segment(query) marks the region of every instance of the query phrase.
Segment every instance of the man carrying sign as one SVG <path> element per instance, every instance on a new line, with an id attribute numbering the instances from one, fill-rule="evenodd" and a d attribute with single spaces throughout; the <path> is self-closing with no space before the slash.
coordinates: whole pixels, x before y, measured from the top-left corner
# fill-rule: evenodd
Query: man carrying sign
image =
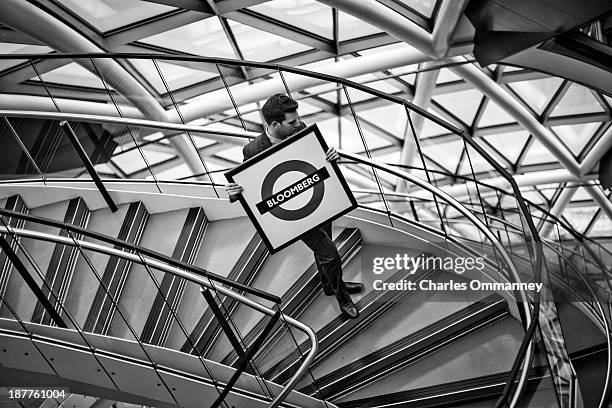
<path id="1" fill-rule="evenodd" d="M 313 252 L 319 275 L 325 294 L 329 296 L 335 295 L 341 310 L 344 314 L 353 319 L 358 317 L 359 313 L 348 293 L 360 293 L 363 289 L 363 284 L 354 282 L 343 282 L 341 260 L 331 236 L 331 221 L 321 227 L 313 229 L 305 233 L 301 239 Z M 305 127 L 304 123 L 300 121 L 297 111 L 298 103 L 286 95 L 276 94 L 269 98 L 261 109 L 265 122 L 265 131 L 244 147 L 243 152 L 245 161 L 259 153 L 284 140 Z M 241 186 L 235 183 L 226 184 L 226 190 L 232 202 L 237 200 L 243 190 Z M 332 146 L 326 153 L 326 161 L 338 161 L 339 155 Z"/>

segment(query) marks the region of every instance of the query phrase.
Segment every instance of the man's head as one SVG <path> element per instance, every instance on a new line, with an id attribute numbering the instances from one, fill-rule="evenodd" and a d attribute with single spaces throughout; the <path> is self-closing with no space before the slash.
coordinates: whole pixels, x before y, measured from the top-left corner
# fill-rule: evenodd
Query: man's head
<path id="1" fill-rule="evenodd" d="M 262 109 L 262 113 L 267 125 L 267 129 L 271 136 L 280 139 L 284 139 L 300 130 L 302 126 L 297 111 L 298 103 L 291 98 L 283 94 L 275 94 L 267 100 Z"/>

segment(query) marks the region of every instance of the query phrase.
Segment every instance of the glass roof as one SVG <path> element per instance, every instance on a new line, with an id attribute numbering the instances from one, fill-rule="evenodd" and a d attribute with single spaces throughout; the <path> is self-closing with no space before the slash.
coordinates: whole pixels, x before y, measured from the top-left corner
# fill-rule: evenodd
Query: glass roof
<path id="1" fill-rule="evenodd" d="M 144 2 L 137 0 L 56 0 L 88 22 L 99 31 L 104 32 L 171 11 L 177 8 L 159 4 Z"/>
<path id="2" fill-rule="evenodd" d="M 383 31 L 349 14 L 339 11 L 338 14 L 338 37 L 339 41 L 344 41 L 366 36 L 382 32 Z"/>
<path id="3" fill-rule="evenodd" d="M 273 0 L 247 8 L 277 20 L 300 28 L 321 36 L 331 39 L 333 38 L 332 9 L 325 5 L 314 0 Z"/>
<path id="4" fill-rule="evenodd" d="M 139 40 L 139 42 L 165 48 L 169 50 L 174 50 L 189 54 L 214 57 L 231 58 L 236 58 L 231 45 L 218 19 L 213 17 L 202 20 L 148 37 Z"/>
<path id="5" fill-rule="evenodd" d="M 103 0 L 47 0 L 70 11 L 62 15 L 62 20 L 74 28 L 87 23 L 97 31 L 108 34 L 109 51 L 183 54 L 280 63 L 319 72 L 355 72 L 348 79 L 384 93 L 411 100 L 421 85 L 417 73 L 427 59 L 418 57 L 413 46 L 390 36 L 383 27 L 377 27 L 343 11 L 337 11 L 336 21 L 332 7 L 315 0 L 249 0 L 241 11 L 241 2 L 224 0 L 215 1 L 220 16 L 175 7 L 179 1 Z M 129 59 L 122 65 L 165 109 L 174 110 L 173 101 L 168 97 L 166 85 L 180 107 L 205 105 L 214 97 L 220 107 L 218 112 L 195 115 L 192 124 L 204 125 L 210 130 L 259 132 L 262 128 L 260 110 L 264 97 L 257 101 L 249 97 L 249 86 L 268 86 L 276 92 L 282 89 L 282 81 L 275 69 L 238 68 L 220 64 L 224 77 L 220 78 L 216 65 L 163 59 L 157 60 L 162 77 L 150 59 Z M 471 136 L 508 171 L 523 174 L 564 168 L 559 159 L 520 123 L 517 119 L 443 61 L 432 63 L 440 68 L 426 110 L 455 125 Z M 478 67 L 510 97 L 523 107 L 558 140 L 559 145 L 579 162 L 593 150 L 594 138 L 600 138 L 610 124 L 611 96 L 565 79 L 513 66 Z M 359 125 L 358 129 L 343 89 L 335 83 L 310 81 L 291 94 L 300 102 L 300 115 L 308 123 L 317 123 L 329 143 L 353 152 L 364 151 L 360 130 L 377 160 L 398 164 L 405 136 L 413 138 L 403 107 L 352 88 L 347 88 Z M 100 78 L 76 61 L 53 60 L 34 63 L 52 92 L 62 98 L 109 104 Z M 52 48 L 15 33 L 0 43 L 0 53 L 16 56 L 11 60 L 0 60 L 0 80 L 5 94 L 47 95 L 30 66 L 19 54 L 53 52 Z M 461 143 L 448 130 L 428 119 L 423 119 L 418 132 L 428 165 L 451 173 L 472 174 Z M 191 176 L 189 168 L 176 154 L 163 132 L 138 129 L 133 135 L 145 144 L 142 149 L 159 179 Z M 583 188 L 577 193 L 562 215 L 579 230 L 589 228 L 588 234 L 595 236 L 612 236 L 612 224 L 605 214 L 595 213 L 598 207 Z M 111 163 L 97 166 L 107 177 L 147 177 L 144 161 L 137 150 L 120 153 L 131 146 L 131 137 L 116 138 L 122 141 Z M 210 170 L 229 167 L 242 161 L 241 147 L 234 144 L 221 144 L 198 134 L 193 140 Z M 394 3 L 394 10 L 411 9 L 414 13 L 401 13 L 412 28 L 419 29 L 424 18 L 434 24 L 439 24 L 439 0 L 381 0 L 379 5 Z M 548 182 L 520 187 L 526 196 L 549 207 L 555 199 L 560 182 Z M 491 165 L 470 149 L 470 160 L 478 177 L 490 177 Z M 363 173 L 351 172 L 349 178 L 363 184 L 369 182 Z M 232 84 L 233 95 L 224 90 L 222 79 Z M 291 75 L 286 73 L 289 84 L 302 83 Z M 452 177 L 439 176 L 439 181 L 453 184 Z M 470 50 L 464 43 L 453 55 Z M 360 67 L 365 58 L 374 69 Z M 237 117 L 233 102 L 237 104 L 242 117 Z M 61 108 L 77 105 L 60 101 Z M 154 18 L 172 12 L 172 18 Z M 415 12 L 423 16 L 411 22 Z M 395 63 L 401 57 L 409 63 Z M 467 53 L 466 60 L 473 60 L 474 56 Z M 423 172 L 416 169 L 414 174 L 423 176 Z"/>
<path id="6" fill-rule="evenodd" d="M 438 0 L 401 0 L 401 3 L 411 8 L 421 14 L 427 17 L 431 17 L 438 2 Z"/>
<path id="7" fill-rule="evenodd" d="M 270 61 L 284 56 L 293 54 L 310 49 L 310 47 L 271 33 L 262 31 L 252 27 L 233 21 L 229 21 L 229 25 L 233 32 L 239 47 L 242 52 L 243 56 L 246 60 L 265 61 Z"/>

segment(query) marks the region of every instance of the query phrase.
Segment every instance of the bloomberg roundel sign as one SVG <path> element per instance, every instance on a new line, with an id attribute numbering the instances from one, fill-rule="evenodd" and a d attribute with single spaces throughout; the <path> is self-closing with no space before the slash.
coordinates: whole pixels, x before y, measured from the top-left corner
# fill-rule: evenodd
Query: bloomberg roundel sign
<path id="1" fill-rule="evenodd" d="M 311 125 L 280 143 L 271 147 L 226 173 L 228 181 L 237 183 L 244 187 L 240 201 L 270 251 L 275 252 L 296 241 L 303 234 L 309 230 L 341 216 L 355 208 L 357 204 L 349 188 L 336 163 L 325 161 L 325 153 L 328 147 L 316 125 Z"/>

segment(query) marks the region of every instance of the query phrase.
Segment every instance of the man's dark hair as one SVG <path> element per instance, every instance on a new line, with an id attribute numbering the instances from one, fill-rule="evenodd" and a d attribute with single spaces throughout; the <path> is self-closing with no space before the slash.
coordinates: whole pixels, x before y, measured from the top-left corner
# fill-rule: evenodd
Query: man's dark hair
<path id="1" fill-rule="evenodd" d="M 262 113 L 265 121 L 269 126 L 274 121 L 281 122 L 285 120 L 285 113 L 297 111 L 298 105 L 296 101 L 284 94 L 275 94 L 268 99 L 263 106 Z"/>

